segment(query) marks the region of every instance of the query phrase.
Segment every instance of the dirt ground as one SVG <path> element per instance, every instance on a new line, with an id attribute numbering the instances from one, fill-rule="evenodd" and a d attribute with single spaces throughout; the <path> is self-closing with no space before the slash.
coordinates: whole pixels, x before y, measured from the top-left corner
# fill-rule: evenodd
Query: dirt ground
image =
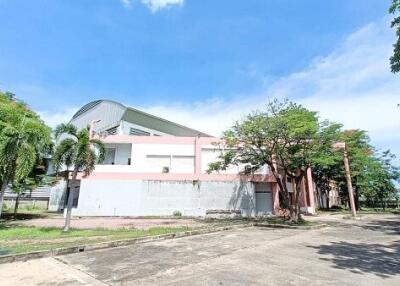
<path id="1" fill-rule="evenodd" d="M 185 227 L 196 228 L 206 225 L 199 220 L 192 219 L 156 218 L 139 218 L 117 217 L 83 217 L 81 218 L 73 218 L 71 222 L 71 227 L 78 229 L 94 229 L 98 228 L 113 229 L 124 228 L 147 229 L 157 227 Z M 18 224 L 22 224 L 27 226 L 46 227 L 63 227 L 64 223 L 64 219 L 61 215 L 59 216 L 44 218 L 40 218 L 23 221 L 18 221 Z"/>

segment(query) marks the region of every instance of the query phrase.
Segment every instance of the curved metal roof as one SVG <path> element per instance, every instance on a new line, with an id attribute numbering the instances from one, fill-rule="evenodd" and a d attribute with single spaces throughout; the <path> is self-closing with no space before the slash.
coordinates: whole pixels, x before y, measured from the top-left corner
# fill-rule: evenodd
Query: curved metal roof
<path id="1" fill-rule="evenodd" d="M 82 114 L 95 107 L 101 103 L 104 102 L 109 102 L 123 107 L 126 108 L 126 106 L 122 105 L 122 104 L 115 101 L 110 100 L 106 100 L 100 99 L 102 100 L 96 100 L 88 103 L 81 108 L 73 115 L 72 119 L 74 119 L 78 117 Z"/>
<path id="2" fill-rule="evenodd" d="M 133 108 L 128 107 L 116 101 L 110 100 L 100 99 L 102 100 L 96 100 L 88 103 L 78 110 L 73 116 L 71 120 L 72 121 L 76 119 L 87 112 L 96 107 L 102 103 L 107 103 L 122 108 L 122 113 L 120 114 L 118 119 L 114 118 L 113 120 L 117 120 L 118 121 L 123 120 L 146 127 L 150 129 L 157 130 L 164 133 L 176 136 L 199 136 L 210 137 L 210 135 L 165 119 L 147 113 Z M 84 123 L 89 125 L 89 122 Z"/>

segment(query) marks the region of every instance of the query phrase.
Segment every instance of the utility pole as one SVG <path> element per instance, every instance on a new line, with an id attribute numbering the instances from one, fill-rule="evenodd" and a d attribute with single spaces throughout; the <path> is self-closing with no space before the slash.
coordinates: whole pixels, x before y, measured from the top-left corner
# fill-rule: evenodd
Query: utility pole
<path id="1" fill-rule="evenodd" d="M 349 163 L 348 156 L 346 148 L 344 150 L 344 162 L 346 178 L 347 183 L 348 193 L 351 211 L 353 217 L 356 217 L 356 211 L 354 197 L 352 184 L 351 180 Z"/>
<path id="2" fill-rule="evenodd" d="M 356 218 L 356 211 L 354 197 L 352 184 L 351 179 L 349 163 L 347 150 L 345 142 L 338 142 L 332 145 L 336 149 L 343 149 L 343 153 L 344 157 L 343 159 L 345 170 L 345 175 L 347 184 L 349 201 L 350 205 L 351 215 Z"/>

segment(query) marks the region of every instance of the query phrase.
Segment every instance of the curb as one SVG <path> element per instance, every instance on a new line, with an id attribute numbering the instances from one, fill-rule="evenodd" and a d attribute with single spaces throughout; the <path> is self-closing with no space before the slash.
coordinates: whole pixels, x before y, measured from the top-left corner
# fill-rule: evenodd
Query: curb
<path id="1" fill-rule="evenodd" d="M 320 224 L 308 226 L 299 226 L 280 224 L 261 223 L 254 223 L 253 225 L 257 227 L 274 228 L 296 229 L 309 230 L 324 228 L 325 227 L 329 225 L 325 224 Z"/>
<path id="2" fill-rule="evenodd" d="M 189 231 L 153 236 L 149 236 L 131 239 L 120 240 L 84 245 L 70 247 L 60 248 L 49 250 L 17 254 L 13 254 L 2 256 L 0 256 L 0 264 L 31 260 L 32 259 L 36 259 L 76 253 L 117 247 L 152 242 L 185 237 L 197 235 L 213 233 L 228 230 L 251 227 L 254 224 L 247 224 L 243 225 L 236 225 L 219 227 L 200 229 Z"/>

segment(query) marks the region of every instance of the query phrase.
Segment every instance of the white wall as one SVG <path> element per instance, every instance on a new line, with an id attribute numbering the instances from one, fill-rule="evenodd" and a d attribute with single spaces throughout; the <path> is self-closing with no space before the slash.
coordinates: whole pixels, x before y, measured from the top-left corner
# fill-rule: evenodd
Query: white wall
<path id="1" fill-rule="evenodd" d="M 204 216 L 207 210 L 212 209 L 242 210 L 242 215 L 254 215 L 256 206 L 254 188 L 253 183 L 236 181 L 228 182 L 223 182 L 205 181 L 201 182 L 185 181 L 163 181 L 119 180 L 82 180 L 78 207 L 73 210 L 74 215 L 91 216 L 139 216 L 162 215 L 172 215 L 174 211 L 180 211 L 183 215 L 190 216 Z"/>
<path id="2" fill-rule="evenodd" d="M 219 157 L 221 153 L 221 149 L 220 151 L 219 149 L 214 147 L 215 148 L 209 147 L 211 148 L 202 148 L 201 155 L 202 153 L 201 164 L 201 172 L 203 173 L 207 173 L 208 167 L 209 164 L 213 162 L 219 161 Z M 241 167 L 233 165 L 229 166 L 226 170 L 222 171 L 219 172 L 222 174 L 235 174 L 239 173 Z"/>
<path id="3" fill-rule="evenodd" d="M 170 168 L 170 173 L 194 173 L 194 157 L 195 153 L 194 149 L 194 145 L 172 144 L 132 144 L 132 167 L 134 171 L 148 173 L 161 173 L 164 166 Z"/>
<path id="4" fill-rule="evenodd" d="M 115 148 L 116 150 L 114 165 L 127 165 L 127 159 L 131 156 L 131 166 L 128 167 L 114 166 L 107 167 L 103 166 L 97 166 L 95 171 L 102 172 L 127 172 L 150 173 L 162 173 L 164 167 L 168 167 L 170 173 L 180 173 L 193 174 L 195 171 L 195 144 L 160 144 L 139 143 L 135 144 L 106 144 L 106 148 Z M 209 163 L 215 162 L 219 160 L 218 156 L 222 152 L 217 148 L 210 146 L 201 149 L 201 171 L 203 174 L 207 172 Z M 220 171 L 221 174 L 237 174 L 245 169 L 243 164 L 238 166 L 232 165 L 228 167 L 226 171 Z M 269 167 L 265 166 L 256 172 L 256 174 L 265 174 L 269 173 Z"/>
<path id="5" fill-rule="evenodd" d="M 202 173 L 207 173 L 208 167 L 209 169 L 208 165 L 213 162 L 220 161 L 219 156 L 220 156 L 222 152 L 221 151 L 218 147 L 214 146 L 204 146 L 201 152 L 202 156 L 201 163 L 201 169 Z M 245 164 L 236 165 L 227 166 L 229 167 L 225 170 L 218 173 L 225 174 L 238 174 L 239 172 L 243 172 L 245 168 Z M 270 172 L 269 168 L 266 164 L 254 173 L 257 174 L 267 174 Z"/>
<path id="6" fill-rule="evenodd" d="M 194 167 L 195 163 L 195 158 L 194 156 L 182 155 L 173 155 L 171 159 L 171 167 L 170 172 L 173 173 L 194 173 L 195 171 Z"/>

